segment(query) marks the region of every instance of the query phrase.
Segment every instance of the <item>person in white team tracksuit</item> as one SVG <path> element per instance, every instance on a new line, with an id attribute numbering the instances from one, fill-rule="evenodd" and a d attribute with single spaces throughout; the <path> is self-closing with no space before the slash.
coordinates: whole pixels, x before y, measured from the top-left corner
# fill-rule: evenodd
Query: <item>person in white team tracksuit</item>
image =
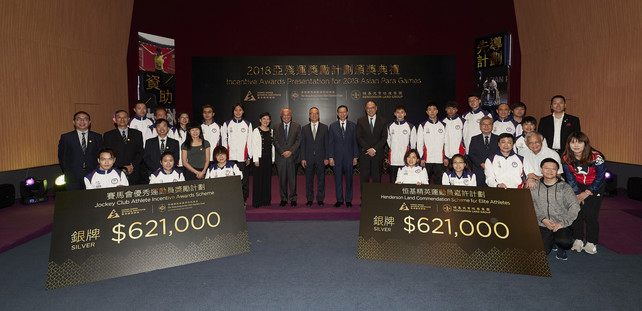
<path id="1" fill-rule="evenodd" d="M 404 158 L 406 165 L 399 169 L 395 183 L 398 184 L 413 184 L 420 185 L 429 183 L 427 173 L 425 169 L 419 163 L 419 154 L 416 149 L 412 149 L 407 151 Z"/>
<path id="2" fill-rule="evenodd" d="M 249 195 L 249 166 L 251 159 L 252 152 L 251 147 L 251 134 L 253 130 L 252 125 L 250 122 L 243 118 L 244 108 L 240 103 L 236 103 L 233 109 L 233 113 L 234 117 L 223 124 L 221 130 L 221 135 L 222 146 L 227 148 L 229 155 L 229 161 L 234 161 L 243 174 L 242 185 L 244 202 L 246 201 Z"/>
<path id="3" fill-rule="evenodd" d="M 104 148 L 99 152 L 98 162 L 100 166 L 86 176 L 85 175 L 84 181 L 86 189 L 92 189 L 107 188 L 123 186 L 128 186 L 129 184 L 125 173 L 112 167 L 115 161 L 115 154 L 112 149 Z"/>
<path id="4" fill-rule="evenodd" d="M 391 183 L 395 182 L 397 173 L 400 168 L 405 165 L 404 160 L 405 162 L 404 156 L 408 150 L 416 148 L 416 142 L 417 138 L 415 126 L 405 120 L 406 112 L 404 105 L 400 105 L 395 108 L 394 113 L 396 120 L 387 125 L 387 143 L 389 147 L 388 161 L 390 165 L 389 169 L 391 177 L 390 178 Z"/>

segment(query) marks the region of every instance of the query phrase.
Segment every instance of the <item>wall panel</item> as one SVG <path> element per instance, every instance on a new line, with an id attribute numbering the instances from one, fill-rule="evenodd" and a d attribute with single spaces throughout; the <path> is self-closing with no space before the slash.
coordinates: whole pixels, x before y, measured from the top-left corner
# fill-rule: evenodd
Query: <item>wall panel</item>
<path id="1" fill-rule="evenodd" d="M 0 45 L 2 49 L 0 60 L 0 99 L 3 112 L 0 124 L 0 171 L 5 171 L 54 164 L 58 163 L 57 154 L 57 145 L 60 134 L 73 130 L 72 117 L 79 103 L 90 103 L 92 110 L 92 130 L 102 133 L 112 128 L 111 114 L 117 109 L 127 109 L 126 59 L 133 0 L 101 1 L 59 0 L 55 1 L 35 0 L 8 0 L 0 2 Z"/>
<path id="2" fill-rule="evenodd" d="M 562 94 L 567 98 L 567 112 L 581 118 L 582 129 L 590 138 L 593 145 L 604 153 L 609 161 L 642 165 L 642 127 L 638 126 L 642 109 L 639 103 L 642 92 L 642 42 L 639 38 L 642 31 L 642 2 L 637 0 L 603 1 L 571 0 L 567 1 L 545 0 L 514 0 L 522 56 L 521 87 L 521 98 L 528 106 L 528 113 L 539 118 L 550 113 L 549 107 L 551 95 Z"/>

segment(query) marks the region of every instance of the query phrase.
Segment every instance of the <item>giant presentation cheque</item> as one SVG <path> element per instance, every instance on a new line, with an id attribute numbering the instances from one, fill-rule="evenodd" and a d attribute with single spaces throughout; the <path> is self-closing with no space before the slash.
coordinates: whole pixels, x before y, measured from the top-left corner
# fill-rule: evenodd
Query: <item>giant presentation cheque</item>
<path id="1" fill-rule="evenodd" d="M 551 276 L 529 190 L 429 185 L 364 184 L 362 191 L 363 201 L 361 211 L 358 248 L 358 258 L 365 259 L 410 263 L 543 276 Z"/>
<path id="2" fill-rule="evenodd" d="M 192 263 L 249 252 L 249 241 L 239 176 L 163 184 L 146 185 L 79 191 L 58 192 L 56 199 L 46 289 L 52 289 Z"/>

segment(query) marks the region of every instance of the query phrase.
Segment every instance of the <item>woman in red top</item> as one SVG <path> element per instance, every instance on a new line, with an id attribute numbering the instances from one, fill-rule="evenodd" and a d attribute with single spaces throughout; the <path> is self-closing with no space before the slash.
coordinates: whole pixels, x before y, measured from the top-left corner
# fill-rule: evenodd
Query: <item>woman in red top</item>
<path id="1" fill-rule="evenodd" d="M 567 139 L 566 148 L 563 157 L 563 167 L 567 183 L 572 187 L 580 204 L 581 208 L 576 219 L 572 224 L 574 243 L 571 249 L 580 252 L 583 250 L 589 254 L 593 254 L 597 253 L 597 247 L 599 230 L 598 215 L 602 200 L 602 195 L 604 191 L 606 169 L 604 156 L 598 151 L 591 147 L 588 137 L 583 132 L 572 132 Z M 583 242 L 584 232 L 584 223 L 586 223 L 586 246 Z"/>

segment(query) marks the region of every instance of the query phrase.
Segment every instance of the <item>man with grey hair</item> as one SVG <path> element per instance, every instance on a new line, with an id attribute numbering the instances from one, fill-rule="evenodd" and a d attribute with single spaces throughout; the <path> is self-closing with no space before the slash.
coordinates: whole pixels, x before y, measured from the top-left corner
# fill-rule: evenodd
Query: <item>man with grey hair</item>
<path id="1" fill-rule="evenodd" d="M 525 174 L 527 177 L 526 188 L 530 189 L 534 189 L 536 186 L 535 180 L 538 180 L 542 178 L 542 173 L 539 168 L 543 159 L 550 158 L 554 159 L 557 163 L 561 163 L 558 153 L 543 144 L 543 135 L 537 132 L 531 132 L 526 134 L 525 138 L 528 149 L 519 153 L 524 157 L 524 161 L 529 164 L 525 168 Z M 563 172 L 562 167 L 558 165 L 557 176 L 562 176 Z"/>
<path id="2" fill-rule="evenodd" d="M 295 207 L 297 202 L 296 181 L 296 165 L 298 161 L 301 141 L 301 126 L 292 120 L 292 111 L 288 108 L 281 109 L 281 117 L 282 123 L 278 125 L 274 132 L 274 146 L 276 154 L 276 159 L 275 159 L 279 180 L 280 195 L 281 201 L 279 206 L 284 207 L 289 200 L 291 206 Z"/>
<path id="3" fill-rule="evenodd" d="M 485 165 L 486 159 L 497 152 L 499 140 L 499 135 L 492 134 L 493 124 L 493 120 L 490 116 L 485 116 L 480 119 L 479 127 L 481 134 L 472 137 L 470 141 L 470 145 L 468 149 L 469 155 L 468 157 L 472 164 L 473 173 L 474 173 L 477 179 L 477 186 L 486 186 Z"/>

